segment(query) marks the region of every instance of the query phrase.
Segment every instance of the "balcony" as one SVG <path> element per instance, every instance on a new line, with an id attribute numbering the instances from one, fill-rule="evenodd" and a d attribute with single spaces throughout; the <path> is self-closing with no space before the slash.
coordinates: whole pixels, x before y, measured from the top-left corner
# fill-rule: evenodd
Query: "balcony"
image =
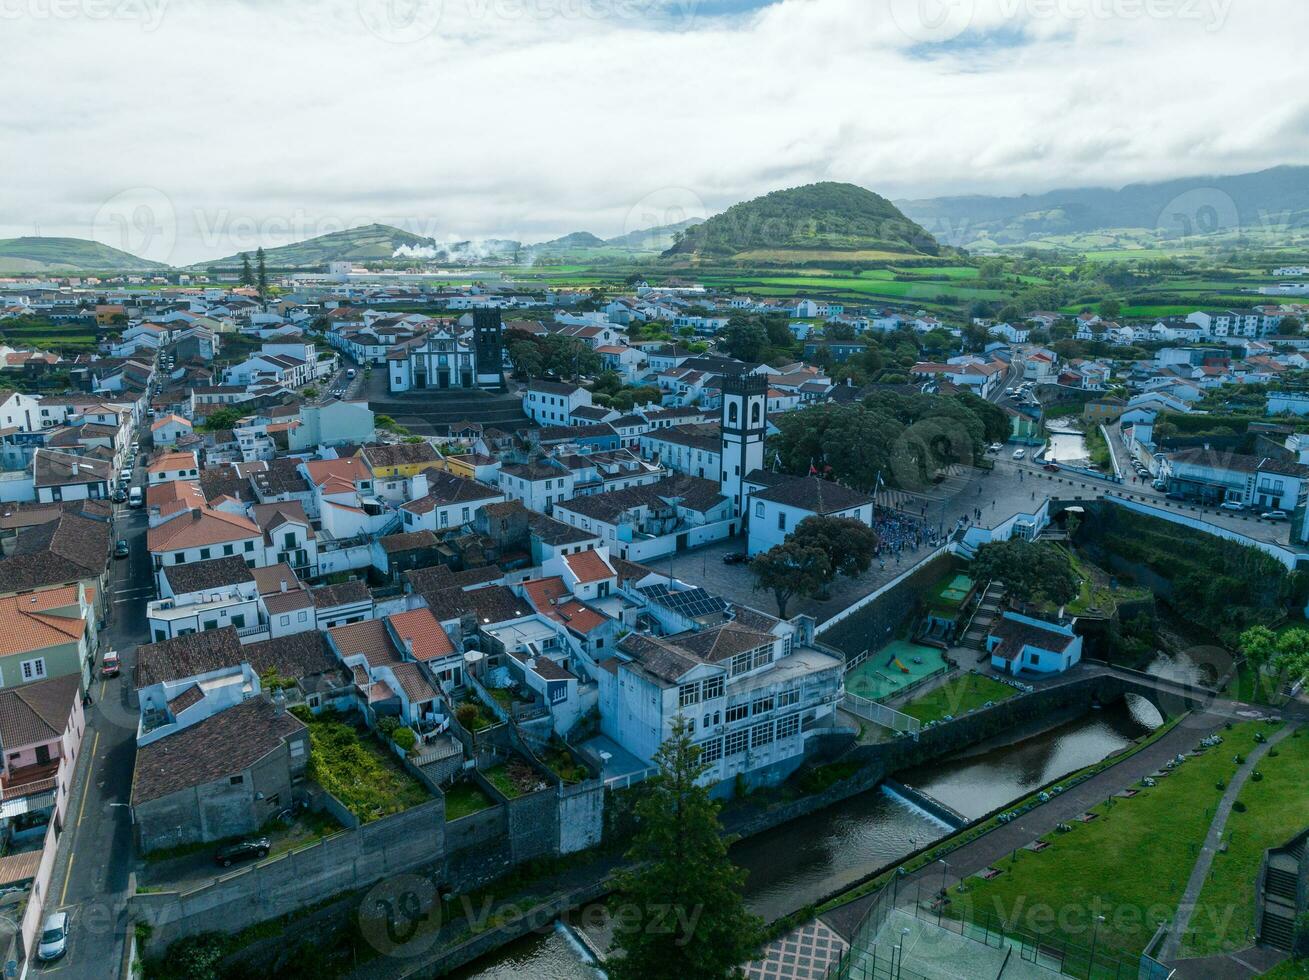
<path id="1" fill-rule="evenodd" d="M 55 758 L 44 764 L 36 764 L 12 769 L 0 774 L 0 799 L 6 800 L 52 793 L 55 789 L 60 760 Z"/>

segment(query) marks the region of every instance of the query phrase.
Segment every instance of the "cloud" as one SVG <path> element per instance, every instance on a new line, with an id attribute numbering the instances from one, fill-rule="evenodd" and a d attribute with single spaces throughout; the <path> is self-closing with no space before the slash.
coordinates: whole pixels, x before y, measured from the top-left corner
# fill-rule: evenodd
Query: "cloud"
<path id="1" fill-rule="evenodd" d="M 106 201 L 167 200 L 147 217 L 175 222 L 175 234 L 150 238 L 171 262 L 189 262 L 378 220 L 443 241 L 490 236 L 537 241 L 582 228 L 606 236 L 622 233 L 632 208 L 669 188 L 687 189 L 711 211 L 756 194 L 817 179 L 853 180 L 892 198 L 971 192 L 1007 193 L 1237 171 L 1309 159 L 1302 68 L 1270 47 L 1270 37 L 1301 35 L 1309 25 L 1309 5 L 1289 0 L 950 0 L 431 0 L 310 0 L 298 3 L 197 0 L 78 0 L 54 18 L 48 0 L 12 0 L 1 9 L 7 44 L 0 79 L 13 98 L 0 118 L 0 178 L 6 190 L 0 233 L 91 235 L 96 228 L 142 228 L 140 209 L 105 220 Z"/>

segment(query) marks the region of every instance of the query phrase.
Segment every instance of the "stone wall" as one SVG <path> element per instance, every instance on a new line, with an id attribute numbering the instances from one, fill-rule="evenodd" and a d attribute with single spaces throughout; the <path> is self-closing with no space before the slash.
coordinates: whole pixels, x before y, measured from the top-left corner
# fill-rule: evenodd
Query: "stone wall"
<path id="1" fill-rule="evenodd" d="M 598 780 L 589 780 L 581 784 L 561 786 L 559 792 L 558 815 L 558 852 L 562 855 L 576 852 L 600 845 L 603 832 L 605 796 L 603 784 Z"/>
<path id="2" fill-rule="evenodd" d="M 855 656 L 868 649 L 877 647 L 891 640 L 897 630 L 913 613 L 918 606 L 921 595 L 944 576 L 963 566 L 962 562 L 952 554 L 943 553 L 919 566 L 892 587 L 878 595 L 855 612 L 822 631 L 821 638 L 823 643 L 840 649 L 848 656 Z"/>
<path id="3" fill-rule="evenodd" d="M 128 907 L 133 918 L 152 925 L 152 947 L 161 948 L 183 937 L 219 928 L 232 932 L 293 912 L 333 894 L 367 886 L 381 879 L 441 860 L 445 844 L 444 799 L 434 800 L 266 861 L 244 867 L 190 891 L 131 894 Z"/>
<path id="4" fill-rule="evenodd" d="M 514 862 L 519 863 L 538 857 L 555 854 L 558 846 L 560 830 L 559 800 L 556 786 L 510 799 L 507 805 L 508 813 L 509 848 Z"/>

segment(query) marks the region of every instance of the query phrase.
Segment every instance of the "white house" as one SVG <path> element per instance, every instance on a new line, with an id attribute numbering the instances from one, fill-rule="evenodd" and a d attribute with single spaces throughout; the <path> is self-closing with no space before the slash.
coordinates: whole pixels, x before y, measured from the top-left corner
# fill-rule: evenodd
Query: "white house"
<path id="1" fill-rule="evenodd" d="M 569 424 L 571 413 L 580 406 L 593 404 L 589 390 L 573 384 L 540 380 L 533 380 L 528 383 L 524 399 L 524 412 L 541 426 Z"/>
<path id="2" fill-rule="evenodd" d="M 993 667 L 1011 675 L 1017 675 L 1025 671 L 1044 674 L 1061 673 L 1081 660 L 1082 638 L 1073 631 L 1074 619 L 1068 623 L 1053 623 L 1007 610 L 992 628 L 985 642 Z"/>
<path id="3" fill-rule="evenodd" d="M 757 471 L 746 476 L 749 514 L 748 529 L 748 554 L 756 555 L 784 542 L 803 520 L 815 516 L 851 518 L 872 526 L 874 499 L 863 493 L 816 477 L 799 478 Z"/>

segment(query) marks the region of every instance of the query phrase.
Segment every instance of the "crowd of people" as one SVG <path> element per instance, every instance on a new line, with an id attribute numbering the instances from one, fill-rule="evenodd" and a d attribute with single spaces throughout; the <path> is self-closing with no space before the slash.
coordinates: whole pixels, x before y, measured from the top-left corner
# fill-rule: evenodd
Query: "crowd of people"
<path id="1" fill-rule="evenodd" d="M 923 517 L 883 507 L 876 507 L 873 528 L 879 539 L 877 557 L 884 560 L 888 557 L 898 558 L 906 552 L 917 552 L 921 545 L 934 546 L 941 540 L 937 529 L 928 525 Z"/>

